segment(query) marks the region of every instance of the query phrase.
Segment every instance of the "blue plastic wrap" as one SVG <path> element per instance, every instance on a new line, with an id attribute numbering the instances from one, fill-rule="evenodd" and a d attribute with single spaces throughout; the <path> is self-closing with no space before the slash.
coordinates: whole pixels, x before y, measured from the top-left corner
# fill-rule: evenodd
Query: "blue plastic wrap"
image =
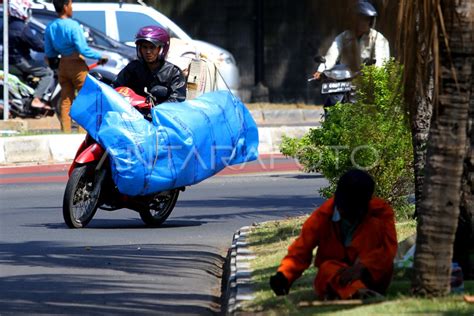
<path id="1" fill-rule="evenodd" d="M 119 94 L 112 88 L 88 76 L 83 87 L 73 103 L 70 113 L 71 117 L 77 122 L 109 152 L 113 179 L 121 193 L 133 196 L 150 194 L 179 187 L 195 184 L 217 173 L 227 166 L 255 160 L 258 156 L 258 130 L 254 120 L 242 102 L 227 91 L 218 91 L 205 94 L 195 99 L 179 103 L 169 102 L 160 104 L 152 109 L 152 122 L 148 121 Z"/>

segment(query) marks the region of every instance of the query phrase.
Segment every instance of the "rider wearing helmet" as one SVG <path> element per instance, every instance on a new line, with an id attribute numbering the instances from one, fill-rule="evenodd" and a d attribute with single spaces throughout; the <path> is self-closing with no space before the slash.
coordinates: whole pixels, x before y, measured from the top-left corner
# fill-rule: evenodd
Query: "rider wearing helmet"
<path id="1" fill-rule="evenodd" d="M 135 41 L 138 60 L 131 61 L 118 75 L 113 84 L 115 87 L 124 86 L 128 87 L 135 91 L 139 95 L 146 96 L 144 89 L 146 87 L 149 92 L 156 85 L 168 87 L 168 95 L 165 101 L 178 102 L 184 101 L 186 97 L 186 83 L 183 74 L 179 68 L 171 63 L 165 60 L 170 44 L 170 38 L 168 32 L 160 26 L 153 25 L 140 28 L 135 37 Z"/>
<path id="2" fill-rule="evenodd" d="M 368 65 L 374 64 L 377 66 L 382 66 L 384 62 L 390 58 L 390 53 L 389 44 L 386 38 L 379 32 L 374 29 L 375 21 L 378 14 L 373 5 L 365 0 L 359 0 L 355 8 L 355 24 L 353 29 L 345 31 L 337 36 L 325 56 L 325 63 L 320 64 L 317 71 L 313 75 L 315 79 L 319 79 L 321 74 L 324 70 L 333 68 L 338 63 L 349 65 L 359 65 L 363 64 Z M 359 52 L 359 56 L 354 56 L 354 51 Z"/>
<path id="3" fill-rule="evenodd" d="M 28 25 L 27 21 L 31 15 L 31 4 L 29 0 L 9 0 L 9 58 L 11 66 L 11 72 L 26 78 L 29 75 L 40 78 L 34 94 L 34 98 L 32 101 L 31 106 L 38 108 L 47 106 L 41 100 L 47 89 L 51 83 L 53 78 L 53 72 L 40 61 L 32 60 L 30 53 L 30 49 L 39 52 L 44 52 L 44 44 L 42 38 L 37 36 Z"/>

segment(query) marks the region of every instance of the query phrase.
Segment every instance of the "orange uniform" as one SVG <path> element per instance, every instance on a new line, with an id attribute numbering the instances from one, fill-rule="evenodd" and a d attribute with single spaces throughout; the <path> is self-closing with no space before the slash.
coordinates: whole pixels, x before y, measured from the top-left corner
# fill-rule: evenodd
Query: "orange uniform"
<path id="1" fill-rule="evenodd" d="M 380 198 L 372 198 L 369 204 L 369 210 L 353 234 L 351 243 L 346 247 L 341 240 L 340 226 L 338 222 L 333 221 L 334 205 L 334 198 L 331 198 L 318 208 L 305 222 L 299 237 L 288 247 L 288 253 L 282 261 L 278 271 L 283 273 L 290 285 L 311 265 L 313 248 L 318 247 L 314 264 L 319 269 L 314 282 L 314 288 L 319 298 L 324 298 L 329 293 L 335 293 L 342 299 L 348 299 L 361 288 L 368 288 L 377 292 L 384 293 L 388 287 L 393 273 L 393 262 L 397 249 L 397 243 L 394 219 L 394 213 L 390 205 Z M 344 286 L 339 285 L 339 271 L 343 268 L 351 266 L 358 261 L 367 269 L 369 276 L 368 281 L 356 280 Z"/>

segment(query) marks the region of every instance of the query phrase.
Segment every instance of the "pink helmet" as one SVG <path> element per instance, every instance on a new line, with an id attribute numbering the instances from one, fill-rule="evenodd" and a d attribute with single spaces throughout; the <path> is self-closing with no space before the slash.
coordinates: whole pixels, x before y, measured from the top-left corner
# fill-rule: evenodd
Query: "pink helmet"
<path id="1" fill-rule="evenodd" d="M 8 4 L 9 14 L 10 16 L 23 20 L 27 20 L 31 15 L 31 2 L 28 0 L 10 0 Z"/>
<path id="2" fill-rule="evenodd" d="M 164 28 L 160 26 L 153 25 L 151 26 L 147 26 L 140 28 L 135 37 L 135 43 L 137 47 L 137 53 L 139 60 L 141 57 L 139 51 L 139 44 L 143 41 L 147 41 L 153 44 L 157 47 L 163 47 L 158 58 L 163 61 L 168 52 L 170 44 L 170 37 L 168 33 Z"/>

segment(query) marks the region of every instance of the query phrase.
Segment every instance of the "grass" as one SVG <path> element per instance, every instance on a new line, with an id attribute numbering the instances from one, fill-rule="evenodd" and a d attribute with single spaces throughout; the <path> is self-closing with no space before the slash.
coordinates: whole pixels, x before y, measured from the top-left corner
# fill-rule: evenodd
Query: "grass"
<path id="1" fill-rule="evenodd" d="M 462 295 L 452 295 L 442 298 L 433 299 L 415 298 L 409 296 L 410 286 L 409 276 L 411 270 L 403 269 L 397 270 L 385 300 L 359 305 L 330 305 L 303 307 L 298 305 L 302 302 L 311 302 L 316 298 L 312 288 L 313 280 L 317 270 L 312 266 L 293 285 L 289 295 L 281 297 L 275 297 L 268 284 L 269 279 L 276 271 L 281 260 L 287 252 L 287 248 L 300 232 L 301 227 L 307 216 L 290 218 L 284 220 L 264 223 L 255 227 L 248 238 L 251 249 L 257 257 L 250 262 L 253 270 L 252 278 L 254 283 L 255 299 L 244 303 L 242 313 L 261 313 L 265 315 L 310 315 L 323 313 L 329 315 L 355 315 L 394 314 L 401 315 L 405 314 L 440 315 L 474 315 L 474 305 L 465 303 L 462 299 Z M 400 222 L 396 224 L 398 240 L 400 241 L 413 234 L 416 229 L 416 222 L 412 220 Z M 465 281 L 465 293 L 474 293 L 474 281 Z"/>

